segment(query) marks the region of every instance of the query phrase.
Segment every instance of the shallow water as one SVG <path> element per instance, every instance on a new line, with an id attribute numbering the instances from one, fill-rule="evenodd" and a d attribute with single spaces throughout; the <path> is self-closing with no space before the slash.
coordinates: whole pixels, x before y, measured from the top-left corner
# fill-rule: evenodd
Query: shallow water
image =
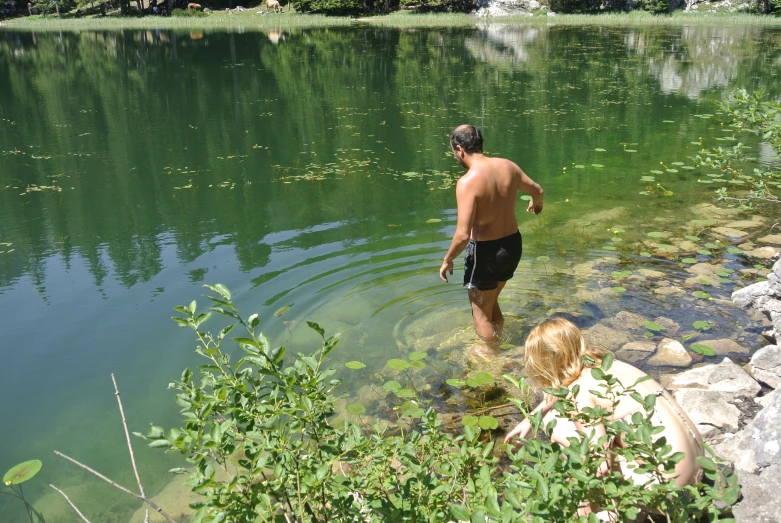
<path id="1" fill-rule="evenodd" d="M 80 459 L 127 486 L 133 485 L 109 373 L 116 374 L 131 430 L 144 432 L 148 424 L 177 425 L 177 409 L 165 385 L 196 360 L 192 335 L 171 323 L 172 307 L 201 296 L 203 282 L 227 284 L 244 314 L 260 313 L 262 330 L 294 351 L 311 351 L 318 338 L 304 324 L 308 319 L 344 336 L 332 364 L 361 360 L 366 369 L 346 372 L 346 394 L 394 377 L 384 364 L 413 350 L 426 350 L 428 366 L 417 374 L 429 387 L 420 395 L 453 411 L 464 408 L 458 392 L 443 382 L 483 367 L 465 354 L 474 342 L 459 261 L 450 284 L 440 282 L 436 273 L 455 226 L 454 182 L 462 172 L 448 152 L 447 133 L 458 124 L 472 121 L 484 131 L 487 153 L 510 157 L 546 189 L 546 211 L 536 218 L 518 209 L 525 258 L 501 297 L 508 319 L 504 343 L 517 348 L 532 325 L 554 311 L 574 313 L 585 328 L 627 310 L 650 320 L 662 315 L 678 322 L 684 335 L 694 320 L 710 320 L 714 338 L 735 338 L 751 349 L 759 348 L 759 324 L 728 304 L 728 294 L 754 278 L 737 272 L 718 288 L 690 282 L 683 256 L 652 244 L 681 245 L 686 234 L 702 237 L 697 246 L 717 239 L 710 226 L 691 224 L 689 220 L 713 218 L 711 185 L 698 184 L 710 173 L 694 166 L 693 157 L 701 149 L 744 140 L 757 150 L 760 162 L 777 162 L 765 146 L 722 125 L 717 103 L 733 88 L 764 89 L 775 98 L 781 90 L 781 30 L 752 27 L 716 28 L 510 27 L 497 25 L 474 29 L 321 29 L 249 33 L 148 31 L 61 33 L 0 32 L 0 241 L 0 276 L 0 312 L 3 318 L 0 472 L 25 459 L 42 458 L 45 469 L 25 490 L 51 521 L 77 521 L 62 500 L 44 490 L 50 481 L 65 489 L 93 521 L 126 521 L 138 505 L 53 457 L 53 448 Z M 138 445 L 135 453 L 148 491 L 157 492 L 172 479 L 165 472 L 181 460 Z M 719 249 L 697 261 L 722 263 L 735 271 L 759 262 Z M 1 497 L 0 512 L 15 521 L 22 515 L 11 498 Z M 638 194 L 659 182 L 672 196 Z M 696 299 L 691 292 L 705 289 L 713 300 Z M 659 270 L 664 276 L 642 276 L 641 269 Z M 683 293 L 657 294 L 673 284 Z M 664 237 L 649 242 L 648 232 L 662 232 Z M 518 362 L 518 348 L 503 353 Z"/>

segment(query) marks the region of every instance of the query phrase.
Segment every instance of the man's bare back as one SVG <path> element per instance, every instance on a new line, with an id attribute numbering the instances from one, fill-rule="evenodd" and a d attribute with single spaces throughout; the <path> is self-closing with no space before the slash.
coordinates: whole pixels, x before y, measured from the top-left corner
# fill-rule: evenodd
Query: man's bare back
<path id="1" fill-rule="evenodd" d="M 447 282 L 447 273 L 453 274 L 453 261 L 467 246 L 464 285 L 468 289 L 476 331 L 481 338 L 488 341 L 497 341 L 504 320 L 497 301 L 499 294 L 513 274 L 522 253 L 522 242 L 515 215 L 517 192 L 521 191 L 533 196 L 526 211 L 539 215 L 543 207 L 543 190 L 514 163 L 506 159 L 486 157 L 482 152 L 482 135 L 474 126 L 464 125 L 455 129 L 450 137 L 451 147 L 456 160 L 468 171 L 458 182 L 456 188 L 458 215 L 456 230 L 440 270 L 440 278 Z"/>

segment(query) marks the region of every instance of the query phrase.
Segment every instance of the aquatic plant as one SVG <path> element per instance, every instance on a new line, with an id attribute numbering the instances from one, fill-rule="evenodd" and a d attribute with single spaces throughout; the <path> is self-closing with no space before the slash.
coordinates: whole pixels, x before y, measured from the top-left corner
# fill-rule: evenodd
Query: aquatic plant
<path id="1" fill-rule="evenodd" d="M 38 474 L 42 467 L 42 462 L 36 459 L 23 462 L 16 465 L 7 471 L 2 478 L 3 484 L 12 492 L 0 491 L 0 493 L 15 497 L 21 500 L 24 504 L 30 523 L 34 523 L 34 521 L 44 522 L 43 516 L 32 507 L 25 497 L 21 484 L 31 479 Z M 18 485 L 18 492 L 14 487 Z"/>
<path id="2" fill-rule="evenodd" d="M 642 505 L 666 515 L 669 521 L 720 520 L 737 498 L 737 476 L 721 472 L 713 458 L 699 458 L 708 482 L 680 488 L 663 476 L 684 456 L 672 453 L 670 446 L 651 423 L 657 396 L 641 397 L 631 386 L 619 393 L 619 381 L 609 373 L 613 355 L 609 355 L 591 373 L 604 384 L 604 397 L 614 400 L 628 393 L 645 407 L 628 421 L 611 421 L 604 409 L 586 408 L 578 413 L 571 393 L 565 388 L 544 391 L 557 397 L 556 411 L 587 426 L 600 423 L 607 434 L 594 442 L 583 434 L 566 448 L 545 439 L 532 439 L 518 449 L 497 446 L 483 430 L 497 428 L 496 419 L 477 415 L 464 421 L 463 432 L 448 431 L 433 409 L 423 409 L 412 401 L 403 408 L 420 418 L 399 432 L 375 425 L 369 434 L 359 424 L 334 419 L 337 385 L 324 361 L 339 343 L 339 336 L 326 336 L 320 325 L 308 323 L 322 337 L 322 346 L 312 353 L 286 357 L 284 347 L 272 347 L 266 337 L 256 330 L 260 323 L 257 314 L 244 319 L 234 307 L 229 290 L 221 285 L 208 286 L 211 311 L 198 313 L 195 302 L 175 309 L 183 315 L 172 319 L 195 332 L 199 345 L 195 352 L 207 361 L 194 373 L 188 368 L 174 384 L 185 426 L 168 430 L 153 425 L 146 437 L 152 447 L 183 453 L 193 467 L 172 472 L 190 475 L 187 484 L 202 498 L 191 506 L 197 509 L 193 522 L 243 521 L 399 521 L 500 521 L 505 522 L 584 521 L 576 514 L 586 499 L 616 514 L 619 520 L 635 519 Z M 643 464 L 639 467 L 659 480 L 643 488 L 626 479 L 618 472 L 598 473 L 605 462 L 620 457 Z M 232 321 L 215 336 L 201 328 L 214 312 Z M 535 433 L 550 434 L 554 423 L 545 425 L 539 413 L 530 417 Z M 227 340 L 236 343 L 242 354 L 236 363 L 223 345 Z M 620 433 L 629 446 L 616 449 L 604 443 Z M 367 409 L 353 402 L 347 411 L 361 417 Z M 497 465 L 504 449 L 510 464 L 503 470 Z M 247 331 L 238 337 L 228 337 L 237 326 Z M 487 384 L 486 378 L 476 374 L 473 385 Z M 528 415 L 524 402 L 513 400 L 521 412 Z M 525 388 L 521 380 L 509 379 L 516 387 Z"/>

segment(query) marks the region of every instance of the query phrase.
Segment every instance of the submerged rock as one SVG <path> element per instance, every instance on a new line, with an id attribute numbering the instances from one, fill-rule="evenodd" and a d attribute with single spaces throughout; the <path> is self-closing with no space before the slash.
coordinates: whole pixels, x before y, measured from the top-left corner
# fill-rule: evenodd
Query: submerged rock
<path id="1" fill-rule="evenodd" d="M 738 229 L 755 228 L 759 226 L 763 225 L 764 221 L 759 217 L 755 217 L 754 219 L 750 220 L 743 220 L 733 221 L 726 224 L 725 223 L 725 227 L 730 228 Z"/>
<path id="2" fill-rule="evenodd" d="M 665 338 L 659 344 L 656 353 L 648 362 L 650 365 L 659 366 L 680 367 L 689 366 L 692 362 L 692 357 L 686 350 L 681 343 L 673 339 Z"/>
<path id="3" fill-rule="evenodd" d="M 768 235 L 757 239 L 757 242 L 762 243 L 781 246 L 781 234 L 775 234 L 773 235 Z"/>
<path id="4" fill-rule="evenodd" d="M 726 227 L 717 227 L 711 230 L 716 233 L 726 237 L 730 239 L 739 239 L 744 237 L 748 235 L 748 233 L 742 230 Z"/>
<path id="5" fill-rule="evenodd" d="M 723 356 L 731 354 L 749 354 L 749 349 L 742 346 L 732 339 L 717 339 L 715 340 L 698 340 L 697 343 L 701 343 L 710 347 L 713 349 L 716 355 Z"/>
<path id="6" fill-rule="evenodd" d="M 768 246 L 763 246 L 745 252 L 746 255 L 750 257 L 762 259 L 771 259 L 779 255 L 781 252 L 778 247 Z"/>
<path id="7" fill-rule="evenodd" d="M 624 331 L 611 328 L 601 323 L 583 331 L 584 336 L 590 345 L 604 347 L 614 352 L 618 347 L 622 346 L 630 341 L 629 337 Z"/>
<path id="8" fill-rule="evenodd" d="M 616 352 L 616 356 L 619 360 L 631 363 L 641 362 L 651 356 L 656 350 L 656 344 L 651 342 L 640 341 L 636 341 L 625 344 L 620 350 Z"/>

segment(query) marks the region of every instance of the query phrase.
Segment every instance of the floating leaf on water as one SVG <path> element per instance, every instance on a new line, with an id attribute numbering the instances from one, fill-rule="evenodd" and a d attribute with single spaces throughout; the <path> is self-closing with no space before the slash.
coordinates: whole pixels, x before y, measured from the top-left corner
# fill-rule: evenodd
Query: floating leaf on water
<path id="1" fill-rule="evenodd" d="M 574 167 L 579 169 L 583 169 L 585 166 L 581 164 L 576 164 L 578 165 L 574 165 Z"/>
<path id="2" fill-rule="evenodd" d="M 652 256 L 651 253 L 647 252 L 648 251 L 644 251 L 639 253 L 639 255 L 643 257 L 650 257 Z"/>
<path id="3" fill-rule="evenodd" d="M 466 384 L 467 383 L 463 380 L 454 378 L 453 378 L 446 380 L 446 382 L 445 383 L 451 386 L 459 388 L 465 386 Z"/>
<path id="4" fill-rule="evenodd" d="M 746 183 L 744 180 L 732 179 L 734 180 L 729 180 L 728 184 L 729 183 L 736 185 L 742 185 Z"/>
<path id="5" fill-rule="evenodd" d="M 492 416 L 480 416 L 478 421 L 478 425 L 483 429 L 488 430 L 492 430 L 498 428 L 498 421 Z"/>
<path id="6" fill-rule="evenodd" d="M 692 293 L 695 297 L 702 299 L 706 299 L 710 298 L 710 294 L 706 292 L 702 291 L 696 291 Z"/>
<path id="7" fill-rule="evenodd" d="M 397 397 L 402 398 L 408 398 L 413 397 L 415 396 L 415 392 L 409 389 L 403 388 L 396 391 L 393 391 Z"/>
<path id="8" fill-rule="evenodd" d="M 502 349 L 506 350 L 507 349 L 511 349 L 515 347 L 515 345 L 508 343 L 503 344 L 499 345 L 499 348 Z"/>
<path id="9" fill-rule="evenodd" d="M 603 246 L 604 251 L 605 250 L 611 251 L 615 251 L 618 249 L 614 246 L 610 245 L 605 245 L 607 246 Z"/>
<path id="10" fill-rule="evenodd" d="M 426 223 L 432 224 L 433 223 L 438 223 L 442 221 L 442 220 L 437 218 L 434 218 L 426 220 Z"/>
<path id="11" fill-rule="evenodd" d="M 696 242 L 700 241 L 700 237 L 691 235 L 687 235 L 684 237 L 694 242 Z"/>
<path id="12" fill-rule="evenodd" d="M 698 278 L 695 282 L 701 285 L 711 285 L 712 283 L 711 281 L 705 278 Z"/>
<path id="13" fill-rule="evenodd" d="M 728 278 L 720 278 L 718 281 L 723 284 L 730 284 L 734 282 Z"/>
<path id="14" fill-rule="evenodd" d="M 427 355 L 428 354 L 424 351 L 413 351 L 408 355 L 408 359 L 411 361 L 415 361 L 424 359 Z"/>
<path id="15" fill-rule="evenodd" d="M 615 233 L 622 233 L 626 232 L 626 230 L 622 228 L 614 226 L 611 230 Z"/>
<path id="16" fill-rule="evenodd" d="M 708 256 L 709 256 L 712 254 L 709 250 L 703 249 L 698 249 L 696 252 L 701 255 Z"/>
<path id="17" fill-rule="evenodd" d="M 637 151 L 638 150 L 630 149 L 625 149 L 624 151 L 628 153 L 636 153 Z"/>
<path id="18" fill-rule="evenodd" d="M 421 418 L 425 412 L 422 408 L 418 407 L 414 408 L 412 408 L 405 411 L 401 414 L 405 417 L 412 418 Z"/>
<path id="19" fill-rule="evenodd" d="M 723 268 L 716 271 L 715 272 L 716 275 L 723 277 L 727 277 L 731 275 L 734 271 L 730 269 L 726 268 Z"/>
<path id="20" fill-rule="evenodd" d="M 698 180 L 698 183 L 707 184 L 711 184 L 715 182 L 712 180 Z"/>
<path id="21" fill-rule="evenodd" d="M 719 173 L 709 173 L 705 175 L 712 178 L 721 178 L 723 175 Z"/>
<path id="22" fill-rule="evenodd" d="M 606 149 L 600 148 L 595 148 L 594 151 L 599 152 L 606 152 Z"/>
<path id="23" fill-rule="evenodd" d="M 706 331 L 711 329 L 711 324 L 707 321 L 703 320 L 700 320 L 693 322 L 692 326 L 696 329 L 702 331 Z"/>
<path id="24" fill-rule="evenodd" d="M 3 477 L 3 483 L 6 485 L 13 485 L 25 482 L 34 477 L 42 469 L 42 462 L 39 460 L 30 460 L 16 465 L 7 471 Z"/>
<path id="25" fill-rule="evenodd" d="M 605 166 L 601 164 L 592 164 L 591 163 L 592 167 L 598 168 L 602 168 Z"/>
<path id="26" fill-rule="evenodd" d="M 695 168 L 696 167 L 692 166 L 685 165 L 681 167 L 682 169 L 691 170 L 695 170 Z"/>
<path id="27" fill-rule="evenodd" d="M 696 259 L 694 258 L 684 258 L 680 261 L 683 263 L 688 264 L 694 264 L 698 263 Z"/>
<path id="28" fill-rule="evenodd" d="M 657 170 L 650 170 L 649 172 L 653 174 L 659 175 L 663 174 L 663 171 Z"/>
<path id="29" fill-rule="evenodd" d="M 365 408 L 362 404 L 358 403 L 352 403 L 347 406 L 347 411 L 351 414 L 358 416 L 359 416 L 364 413 L 366 409 Z"/>
<path id="30" fill-rule="evenodd" d="M 732 254 L 744 254 L 744 251 L 736 247 L 728 247 L 726 251 Z"/>
<path id="31" fill-rule="evenodd" d="M 286 306 L 282 307 L 276 311 L 275 310 L 274 316 L 279 317 L 286 313 L 289 309 L 290 311 L 291 306 Z"/>
<path id="32" fill-rule="evenodd" d="M 346 363 L 345 362 L 345 367 L 356 370 L 361 369 L 366 367 L 367 366 L 363 363 L 359 361 L 350 361 Z"/>
<path id="33" fill-rule="evenodd" d="M 543 262 L 547 262 L 551 260 L 550 259 L 548 256 L 539 256 L 538 258 L 537 256 L 537 261 Z"/>
<path id="34" fill-rule="evenodd" d="M 522 200 L 527 201 L 531 201 L 532 199 L 532 197 L 528 195 L 523 195 L 519 198 Z"/>
<path id="35" fill-rule="evenodd" d="M 494 381 L 494 377 L 489 374 L 485 372 L 478 372 L 473 378 L 479 385 L 483 385 L 495 382 Z"/>
<path id="36" fill-rule="evenodd" d="M 401 174 L 404 176 L 411 177 L 417 177 L 418 175 L 418 173 L 416 172 L 406 172 Z"/>
<path id="37" fill-rule="evenodd" d="M 663 192 L 664 196 L 673 196 L 674 193 L 671 191 L 667 190 Z"/>
<path id="38" fill-rule="evenodd" d="M 657 332 L 659 332 L 665 330 L 664 326 L 652 321 L 647 321 L 643 323 L 644 327 L 650 331 Z"/>
<path id="39" fill-rule="evenodd" d="M 425 368 L 426 364 L 424 361 L 416 360 L 410 362 L 410 367 L 416 369 L 420 369 Z"/>
<path id="40" fill-rule="evenodd" d="M 679 166 L 683 166 L 685 164 L 682 162 L 676 161 L 678 162 L 672 162 L 671 165 Z"/>
<path id="41" fill-rule="evenodd" d="M 397 391 L 402 388 L 401 384 L 399 382 L 395 381 L 388 381 L 383 385 L 383 389 L 393 392 Z"/>
<path id="42" fill-rule="evenodd" d="M 720 247 L 719 245 L 712 243 L 705 243 L 703 246 L 709 249 L 719 249 Z"/>
<path id="43" fill-rule="evenodd" d="M 620 286 L 616 286 L 611 288 L 611 291 L 615 293 L 620 294 L 626 292 L 626 288 Z"/>
<path id="44" fill-rule="evenodd" d="M 479 419 L 477 416 L 469 415 L 462 417 L 462 424 L 466 426 L 471 426 L 473 427 L 478 425 Z"/>
<path id="45" fill-rule="evenodd" d="M 611 241 L 615 242 L 613 243 L 618 243 L 623 242 L 623 239 L 621 237 L 615 236 L 611 238 Z"/>
<path id="46" fill-rule="evenodd" d="M 715 350 L 708 346 L 703 344 L 698 343 L 690 346 L 691 350 L 699 354 L 706 356 L 711 356 L 715 355 Z"/>
<path id="47" fill-rule="evenodd" d="M 662 123 L 674 123 L 674 121 L 672 120 L 663 120 Z"/>
<path id="48" fill-rule="evenodd" d="M 610 273 L 613 277 L 620 278 L 625 278 L 630 276 L 633 274 L 632 271 L 614 271 Z"/>
<path id="49" fill-rule="evenodd" d="M 651 338 L 655 336 L 655 335 L 653 332 L 647 331 L 642 335 L 647 338 Z"/>
<path id="50" fill-rule="evenodd" d="M 399 359 L 390 359 L 387 363 L 388 367 L 394 370 L 401 371 L 405 370 L 411 366 L 407 361 Z"/>
<path id="51" fill-rule="evenodd" d="M 662 232 L 654 231 L 652 232 L 648 232 L 647 235 L 649 237 L 656 238 L 660 238 L 664 236 L 664 233 Z"/>
<path id="52" fill-rule="evenodd" d="M 670 173 L 675 173 L 680 172 L 677 169 L 669 168 L 665 170 Z"/>
<path id="53" fill-rule="evenodd" d="M 656 181 L 655 177 L 651 176 L 642 176 L 640 179 L 640 181 L 647 182 L 652 182 Z"/>

